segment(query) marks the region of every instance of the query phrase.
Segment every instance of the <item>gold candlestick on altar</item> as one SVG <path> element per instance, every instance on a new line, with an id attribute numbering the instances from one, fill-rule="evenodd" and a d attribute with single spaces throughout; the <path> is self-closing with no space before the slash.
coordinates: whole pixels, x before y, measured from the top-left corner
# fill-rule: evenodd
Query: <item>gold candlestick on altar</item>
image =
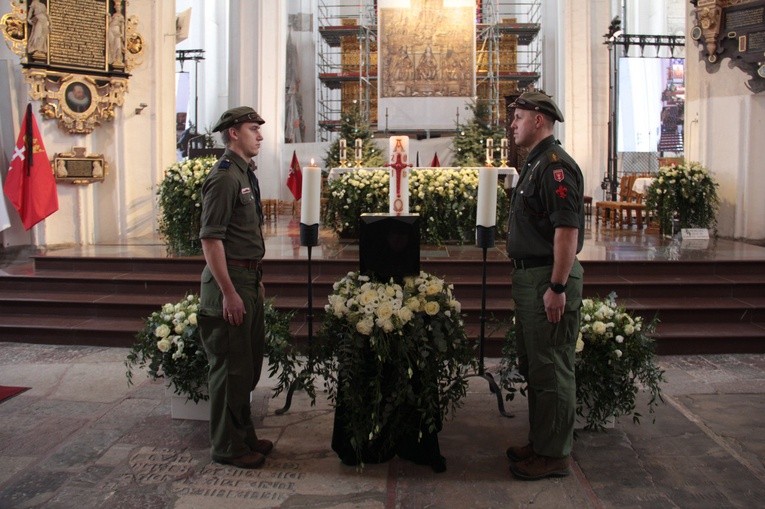
<path id="1" fill-rule="evenodd" d="M 355 148 L 354 152 L 355 160 L 355 164 L 356 168 L 361 168 L 363 157 L 363 152 L 362 147 L 363 149 L 362 140 L 359 138 L 355 138 Z"/>
<path id="2" fill-rule="evenodd" d="M 502 138 L 501 141 L 500 153 L 501 167 L 503 168 L 507 168 L 508 152 L 508 138 Z"/>
<path id="3" fill-rule="evenodd" d="M 347 147 L 345 138 L 339 138 L 339 159 L 340 167 L 345 167 L 347 162 Z"/>
<path id="4" fill-rule="evenodd" d="M 493 138 L 486 138 L 486 161 L 485 163 L 486 167 L 493 167 Z"/>

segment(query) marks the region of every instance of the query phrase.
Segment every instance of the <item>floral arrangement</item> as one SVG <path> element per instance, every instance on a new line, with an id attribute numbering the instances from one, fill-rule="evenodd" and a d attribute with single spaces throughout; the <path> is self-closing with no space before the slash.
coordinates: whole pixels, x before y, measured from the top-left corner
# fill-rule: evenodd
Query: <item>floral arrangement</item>
<path id="1" fill-rule="evenodd" d="M 455 170 L 451 169 L 431 169 L 411 172 L 409 177 L 410 211 L 421 215 L 421 240 L 425 243 L 439 245 L 449 240 L 461 243 L 474 241 L 477 202 L 478 170 L 474 169 Z M 342 236 L 353 237 L 358 236 L 358 218 L 364 212 L 387 212 L 389 205 L 389 175 L 387 170 L 365 170 L 345 173 L 328 183 L 328 204 L 323 222 Z M 499 183 L 497 187 L 498 235 L 505 235 L 508 211 L 508 198 Z"/>
<path id="2" fill-rule="evenodd" d="M 176 255 L 197 255 L 201 253 L 201 242 L 198 237 L 200 228 L 201 208 L 201 188 L 205 179 L 217 160 L 213 157 L 202 157 L 204 158 L 187 159 L 172 165 L 167 169 L 157 192 L 161 209 L 161 216 L 159 224 L 159 232 L 164 238 L 170 252 Z"/>
<path id="3" fill-rule="evenodd" d="M 657 319 L 647 323 L 640 316 L 634 316 L 616 302 L 616 296 L 613 292 L 605 299 L 584 299 L 582 304 L 580 333 L 577 340 L 575 365 L 577 406 L 576 414 L 585 421 L 585 429 L 603 429 L 609 418 L 632 414 L 634 423 L 638 423 L 641 415 L 636 409 L 636 396 L 640 390 L 646 390 L 650 396 L 648 407 L 649 413 L 653 413 L 661 399 L 661 384 L 664 380 L 664 372 L 654 362 L 655 343 L 651 336 L 655 329 Z M 519 386 L 521 393 L 525 395 L 525 381 L 519 373 L 513 326 L 509 329 L 503 351 L 501 383 L 508 392 L 507 399 L 512 399 Z"/>
<path id="4" fill-rule="evenodd" d="M 208 363 L 197 325 L 197 314 L 199 307 L 199 297 L 190 293 L 177 303 L 167 303 L 159 310 L 152 313 L 146 320 L 144 328 L 138 333 L 125 362 L 128 385 L 133 383 L 133 370 L 146 368 L 148 376 L 153 380 L 164 378 L 178 395 L 184 395 L 195 402 L 208 399 L 207 393 Z M 278 383 L 274 390 L 274 397 L 290 386 L 300 374 L 302 365 L 290 344 L 289 325 L 291 314 L 277 312 L 271 301 L 266 301 L 265 309 L 266 331 L 266 354 L 271 375 L 279 372 Z"/>
<path id="5" fill-rule="evenodd" d="M 659 222 L 660 232 L 665 233 L 673 232 L 673 219 L 678 219 L 680 228 L 714 228 L 716 224 L 716 215 L 719 204 L 719 198 L 717 192 L 717 185 L 708 170 L 696 162 L 685 162 L 679 165 L 661 166 L 658 175 L 647 192 L 645 203 L 648 211 L 652 212 Z"/>
<path id="6" fill-rule="evenodd" d="M 422 272 L 416 277 L 405 278 L 402 284 L 394 282 L 377 282 L 364 275 L 352 272 L 335 284 L 325 309 L 323 340 L 337 361 L 337 376 L 334 386 L 330 388 L 330 397 L 348 412 L 348 432 L 360 463 L 364 447 L 373 441 L 390 440 L 395 443 L 403 418 L 411 423 L 413 407 L 418 414 L 420 429 L 435 432 L 448 412 L 453 410 L 466 393 L 468 371 L 476 369 L 474 349 L 465 334 L 460 304 L 452 294 L 453 287 L 437 277 Z"/>

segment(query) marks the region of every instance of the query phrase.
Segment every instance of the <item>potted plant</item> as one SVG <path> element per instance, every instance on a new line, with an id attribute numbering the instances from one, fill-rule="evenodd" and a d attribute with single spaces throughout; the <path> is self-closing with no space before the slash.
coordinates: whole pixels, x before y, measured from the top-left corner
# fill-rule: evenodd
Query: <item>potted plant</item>
<path id="1" fill-rule="evenodd" d="M 715 228 L 719 199 L 717 192 L 718 185 L 714 180 L 710 172 L 699 163 L 686 161 L 678 165 L 674 163 L 668 166 L 662 166 L 652 185 L 648 189 L 645 201 L 648 213 L 653 215 L 659 223 L 660 232 L 664 234 L 674 233 L 680 228 Z"/>
<path id="2" fill-rule="evenodd" d="M 159 223 L 159 232 L 163 237 L 170 253 L 176 255 L 188 256 L 201 254 L 201 242 L 198 237 L 200 228 L 201 208 L 201 192 L 202 184 L 217 160 L 213 157 L 201 157 L 203 158 L 188 159 L 175 163 L 168 168 L 157 192 L 161 209 L 161 215 Z"/>
<path id="3" fill-rule="evenodd" d="M 655 329 L 657 319 L 647 323 L 639 316 L 635 316 L 617 303 L 613 292 L 605 299 L 584 299 L 582 303 L 580 333 L 577 340 L 575 365 L 577 414 L 585 423 L 584 428 L 602 430 L 611 418 L 629 414 L 637 424 L 642 416 L 637 410 L 636 397 L 641 390 L 649 394 L 648 412 L 652 414 L 661 400 L 661 384 L 664 380 L 664 372 L 655 363 L 655 343 L 651 336 Z M 506 399 L 512 400 L 516 392 L 526 393 L 526 381 L 518 371 L 518 363 L 513 323 L 506 336 L 501 364 L 501 383 L 507 392 Z"/>
<path id="4" fill-rule="evenodd" d="M 177 303 L 167 303 L 147 317 L 144 328 L 139 331 L 125 361 L 128 384 L 133 384 L 133 370 L 145 368 L 151 380 L 164 379 L 176 394 L 196 403 L 207 399 L 208 362 L 201 340 L 197 323 L 197 314 L 199 307 L 199 296 L 189 293 Z M 265 354 L 268 358 L 269 370 L 272 376 L 278 374 L 278 383 L 274 390 L 274 397 L 287 388 L 301 375 L 304 365 L 292 346 L 292 337 L 289 331 L 290 314 L 277 311 L 270 300 L 265 304 L 266 334 Z"/>

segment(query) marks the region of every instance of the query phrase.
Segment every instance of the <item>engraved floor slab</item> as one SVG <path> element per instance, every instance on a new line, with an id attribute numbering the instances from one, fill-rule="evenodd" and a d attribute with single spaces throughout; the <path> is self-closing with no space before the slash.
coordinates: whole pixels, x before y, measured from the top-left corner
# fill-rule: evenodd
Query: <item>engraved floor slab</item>
<path id="1" fill-rule="evenodd" d="M 277 444 L 262 469 L 248 471 L 211 462 L 207 422 L 170 419 L 168 394 L 162 383 L 152 383 L 138 373 L 135 386 L 127 387 L 121 359 L 128 353 L 125 349 L 50 346 L 0 343 L 0 383 L 33 386 L 31 390 L 0 404 L 0 508 L 42 507 L 147 508 L 376 508 L 555 507 L 752 507 L 765 498 L 765 355 L 688 356 L 659 358 L 667 372 L 666 403 L 658 408 L 655 425 L 647 415 L 639 426 L 618 418 L 615 428 L 602 433 L 578 432 L 570 477 L 534 482 L 520 482 L 510 476 L 504 448 L 525 441 L 528 417 L 525 400 L 519 397 L 505 406 L 517 416 L 510 420 L 498 414 L 495 399 L 483 378 L 472 378 L 464 406 L 446 423 L 439 437 L 442 454 L 446 457 L 447 471 L 441 474 L 398 458 L 360 470 L 342 464 L 330 447 L 334 411 L 320 392 L 314 407 L 304 393 L 297 393 L 287 414 L 275 415 L 285 400 L 268 398 L 275 381 L 264 378 L 253 397 L 253 410 L 259 436 Z M 497 359 L 486 359 L 487 372 L 496 372 Z"/>

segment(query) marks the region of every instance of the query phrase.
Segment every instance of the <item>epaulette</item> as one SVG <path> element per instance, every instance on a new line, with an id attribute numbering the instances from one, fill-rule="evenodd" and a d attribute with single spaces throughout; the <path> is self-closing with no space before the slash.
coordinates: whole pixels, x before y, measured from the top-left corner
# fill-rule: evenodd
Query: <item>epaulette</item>
<path id="1" fill-rule="evenodd" d="M 218 168 L 221 169 L 227 169 L 231 166 L 231 162 L 229 159 L 225 158 L 223 158 L 218 165 Z"/>

